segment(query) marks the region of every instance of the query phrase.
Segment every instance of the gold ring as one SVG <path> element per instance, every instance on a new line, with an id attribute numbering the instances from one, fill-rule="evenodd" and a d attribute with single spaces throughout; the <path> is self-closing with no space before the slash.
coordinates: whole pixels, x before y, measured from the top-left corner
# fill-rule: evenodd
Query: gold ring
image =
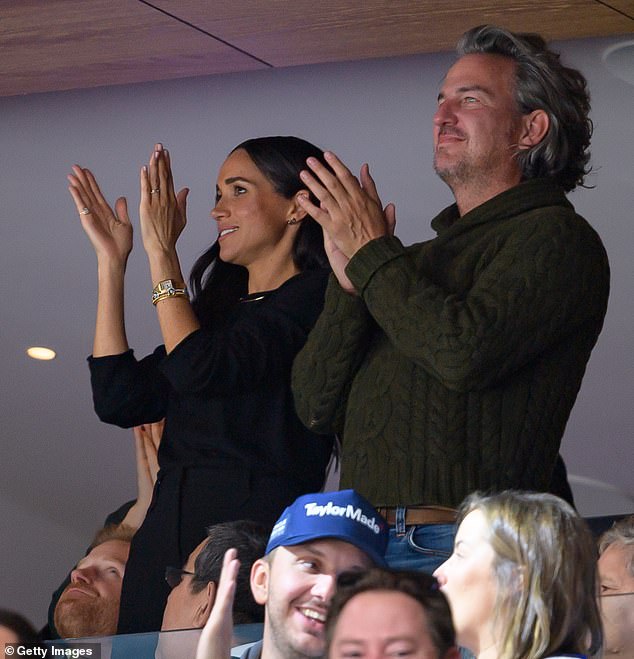
<path id="1" fill-rule="evenodd" d="M 87 215 L 91 213 L 91 211 L 88 207 L 84 207 L 79 213 L 81 215 Z"/>

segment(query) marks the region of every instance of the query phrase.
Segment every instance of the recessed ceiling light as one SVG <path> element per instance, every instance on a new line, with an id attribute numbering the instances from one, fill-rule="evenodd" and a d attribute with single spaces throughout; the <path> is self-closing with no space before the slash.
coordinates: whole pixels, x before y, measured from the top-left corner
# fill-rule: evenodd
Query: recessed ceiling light
<path id="1" fill-rule="evenodd" d="M 26 351 L 27 355 L 34 359 L 41 360 L 53 360 L 56 356 L 56 352 L 49 348 L 37 346 L 31 346 Z"/>
<path id="2" fill-rule="evenodd" d="M 622 80 L 630 84 L 634 84 L 634 41 L 631 40 L 617 43 L 609 47 L 603 52 L 602 59 L 607 69 L 613 74 Z"/>

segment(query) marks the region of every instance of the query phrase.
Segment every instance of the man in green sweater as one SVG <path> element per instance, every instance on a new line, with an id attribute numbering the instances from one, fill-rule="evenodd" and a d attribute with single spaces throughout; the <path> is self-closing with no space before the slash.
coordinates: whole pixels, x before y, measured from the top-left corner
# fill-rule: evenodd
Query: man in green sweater
<path id="1" fill-rule="evenodd" d="M 406 248 L 393 234 L 395 212 L 392 203 L 383 208 L 367 165 L 362 166 L 359 182 L 333 153 L 325 153 L 332 172 L 310 158 L 302 179 L 320 201 L 320 208 L 303 199 L 302 206 L 322 225 L 333 272 L 322 313 L 293 369 L 293 385 L 299 417 L 315 432 L 338 432 L 342 440 L 341 485 L 358 489 L 394 525 L 386 558 L 392 567 L 418 566 L 431 572 L 453 548 L 453 510 L 471 490 L 549 489 L 564 429 L 605 316 L 609 285 L 609 269 L 605 251 L 597 234 L 564 197 L 587 175 L 592 127 L 586 81 L 578 71 L 565 67 L 538 35 L 517 35 L 489 25 L 467 31 L 458 44 L 458 59 L 443 80 L 434 117 L 434 167 L 451 189 L 456 201 L 431 221 L 438 237 Z"/>

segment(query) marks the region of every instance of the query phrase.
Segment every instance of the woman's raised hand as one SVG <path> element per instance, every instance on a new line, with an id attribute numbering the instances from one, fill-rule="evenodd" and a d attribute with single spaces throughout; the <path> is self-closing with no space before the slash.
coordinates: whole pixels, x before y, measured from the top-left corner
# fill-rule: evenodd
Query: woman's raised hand
<path id="1" fill-rule="evenodd" d="M 186 201 L 189 190 L 185 188 L 175 195 L 169 152 L 159 143 L 154 146 L 148 165 L 142 168 L 140 178 L 141 193 L 140 210 L 140 220 L 142 236 L 144 247 L 148 255 L 155 254 L 171 254 L 175 251 L 176 242 L 186 223 Z"/>
<path id="2" fill-rule="evenodd" d="M 116 200 L 114 212 L 103 196 L 94 176 L 90 170 L 74 165 L 72 169 L 72 174 L 68 175 L 70 193 L 75 203 L 84 230 L 88 236 L 97 254 L 98 259 L 103 259 L 118 261 L 124 266 L 132 248 L 132 241 L 133 231 L 128 215 L 126 199 L 122 196 Z"/>

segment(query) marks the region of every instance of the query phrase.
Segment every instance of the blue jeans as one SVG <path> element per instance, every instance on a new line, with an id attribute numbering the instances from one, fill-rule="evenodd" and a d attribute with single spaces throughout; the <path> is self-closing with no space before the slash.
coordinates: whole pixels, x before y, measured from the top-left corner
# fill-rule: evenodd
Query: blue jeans
<path id="1" fill-rule="evenodd" d="M 422 571 L 430 574 L 452 554 L 456 527 L 452 524 L 427 524 L 407 527 L 404 535 L 397 535 L 395 526 L 390 526 L 388 544 L 385 556 L 386 562 L 390 568 Z"/>

